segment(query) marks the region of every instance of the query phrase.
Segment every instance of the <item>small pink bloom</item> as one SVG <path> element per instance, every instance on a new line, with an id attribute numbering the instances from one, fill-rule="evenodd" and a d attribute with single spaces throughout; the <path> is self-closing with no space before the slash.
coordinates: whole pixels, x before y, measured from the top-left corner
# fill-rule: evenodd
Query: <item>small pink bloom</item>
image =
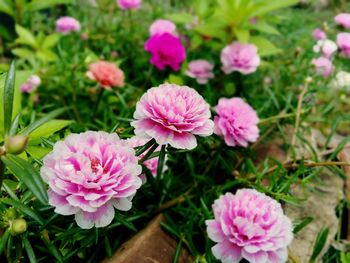
<path id="1" fill-rule="evenodd" d="M 191 61 L 188 65 L 188 69 L 186 71 L 186 75 L 192 78 L 195 78 L 199 84 L 205 84 L 209 81 L 207 80 L 215 77 L 212 71 L 214 67 L 214 65 L 205 60 L 200 59 L 198 60 Z"/>
<path id="2" fill-rule="evenodd" d="M 87 72 L 87 76 L 91 79 L 97 81 L 101 86 L 105 88 L 116 87 L 120 87 L 124 86 L 124 72 L 120 69 L 113 63 L 104 61 L 99 61 L 97 62 L 89 65 L 89 71 Z"/>
<path id="3" fill-rule="evenodd" d="M 209 106 L 200 94 L 195 90 L 186 86 L 180 86 L 173 84 L 163 84 L 158 87 L 154 87 L 148 90 L 141 98 L 137 104 L 134 114 L 135 121 L 130 123 L 135 129 L 135 134 L 143 138 L 150 139 L 154 138 L 159 145 L 163 145 L 170 144 L 172 147 L 180 149 L 193 149 L 197 146 L 196 135 L 205 137 L 213 134 L 213 121 L 210 119 L 211 115 Z"/>
<path id="4" fill-rule="evenodd" d="M 48 194 L 49 196 L 49 204 L 55 207 L 55 212 L 62 215 L 75 215 L 75 219 L 77 223 L 81 228 L 88 229 L 94 226 L 99 227 L 104 227 L 111 223 L 115 214 L 114 208 L 123 211 L 130 210 L 132 205 L 131 200 L 142 183 L 139 177 L 141 171 L 141 167 L 138 163 L 138 159 L 135 155 L 135 151 L 129 146 L 127 142 L 119 139 L 118 135 L 104 132 L 95 132 L 89 131 L 78 134 L 72 134 L 66 137 L 65 140 L 58 142 L 54 145 L 53 151 L 44 158 L 44 163 L 41 169 L 41 175 L 43 179 L 49 186 Z"/>
<path id="5" fill-rule="evenodd" d="M 216 107 L 216 111 L 218 115 L 214 117 L 214 133 L 220 136 L 223 136 L 226 144 L 229 146 L 236 146 L 247 147 L 249 142 L 255 142 L 259 136 L 259 130 L 258 126 L 259 120 L 255 110 L 248 104 L 240 98 L 233 98 L 229 99 L 225 98 L 221 98 L 218 103 Z"/>
<path id="6" fill-rule="evenodd" d="M 317 28 L 313 31 L 312 35 L 315 40 L 322 40 L 326 39 L 326 33 L 319 28 Z"/>
<path id="7" fill-rule="evenodd" d="M 226 74 L 230 74 L 234 71 L 238 71 L 243 74 L 247 74 L 255 72 L 260 63 L 260 58 L 257 53 L 257 49 L 255 45 L 249 44 L 243 44 L 238 42 L 234 42 L 227 46 L 222 50 L 221 55 L 221 61 L 223 65 L 222 69 Z"/>
<path id="8" fill-rule="evenodd" d="M 64 16 L 66 17 L 60 17 L 56 22 L 56 31 L 65 34 L 67 34 L 73 31 L 80 31 L 81 26 L 80 25 L 79 21 L 72 17 Z"/>
<path id="9" fill-rule="evenodd" d="M 41 84 L 41 80 L 39 76 L 35 75 L 31 75 L 27 80 L 25 83 L 20 86 L 20 89 L 22 93 L 30 93 L 37 89 L 37 87 Z"/>
<path id="10" fill-rule="evenodd" d="M 344 56 L 350 58 L 350 33 L 339 33 L 337 36 L 337 43 L 340 49 L 341 49 Z"/>
<path id="11" fill-rule="evenodd" d="M 336 43 L 333 41 L 328 39 L 324 39 L 322 40 L 318 40 L 316 44 L 313 48 L 313 50 L 316 54 L 317 53 L 321 52 L 324 57 L 329 58 L 331 57 L 333 53 L 337 51 L 338 47 Z"/>
<path id="12" fill-rule="evenodd" d="M 119 56 L 119 53 L 116 51 L 112 51 L 111 54 L 112 58 L 115 58 Z"/>
<path id="13" fill-rule="evenodd" d="M 151 54 L 151 58 L 150 63 L 160 70 L 164 70 L 166 66 L 172 67 L 171 68 L 176 71 L 179 70 L 182 63 L 186 57 L 186 52 L 179 38 L 172 35 L 168 33 L 162 34 L 157 34 L 150 37 L 147 41 L 144 46 L 145 50 Z"/>
<path id="14" fill-rule="evenodd" d="M 350 29 L 350 14 L 348 13 L 341 13 L 334 17 L 335 22 L 339 25 L 343 26 L 345 28 Z"/>
<path id="15" fill-rule="evenodd" d="M 150 35 L 153 36 L 153 35 L 158 34 L 168 33 L 172 35 L 176 36 L 176 25 L 172 22 L 168 20 L 162 19 L 158 19 L 152 23 L 149 29 Z"/>
<path id="16" fill-rule="evenodd" d="M 131 9 L 136 9 L 140 8 L 141 4 L 142 4 L 142 0 L 116 0 L 117 3 L 119 7 L 120 8 L 124 10 Z"/>
<path id="17" fill-rule="evenodd" d="M 291 242 L 293 238 L 293 228 L 291 220 L 284 214 L 281 205 L 273 199 L 253 189 L 242 189 L 237 191 L 235 195 L 228 193 L 219 197 L 213 204 L 214 220 L 206 220 L 207 232 L 210 239 L 217 243 L 212 249 L 213 255 L 223 262 L 234 262 L 238 263 L 243 259 L 253 263 L 283 263 L 287 261 L 288 257 L 288 252 L 287 247 Z"/>
<path id="18" fill-rule="evenodd" d="M 158 163 L 159 158 L 157 157 L 147 160 L 143 163 L 148 170 L 149 168 L 149 170 L 154 177 L 156 177 L 157 173 Z M 133 146 L 133 148 L 145 145 L 149 140 L 150 139 L 139 138 L 141 137 L 135 136 L 131 138 L 127 140 L 127 141 L 132 148 Z M 141 159 L 145 156 L 146 152 L 145 153 L 140 155 L 139 158 L 140 159 Z M 145 180 L 145 176 L 141 174 L 141 178 L 144 182 Z M 160 151 L 162 147 L 158 147 L 155 151 Z M 167 167 L 164 165 L 163 171 L 166 171 Z"/>
<path id="19" fill-rule="evenodd" d="M 315 59 L 312 60 L 312 63 L 315 67 L 317 72 L 323 76 L 326 77 L 330 76 L 333 70 L 333 66 L 331 61 L 328 58 L 322 57 Z"/>

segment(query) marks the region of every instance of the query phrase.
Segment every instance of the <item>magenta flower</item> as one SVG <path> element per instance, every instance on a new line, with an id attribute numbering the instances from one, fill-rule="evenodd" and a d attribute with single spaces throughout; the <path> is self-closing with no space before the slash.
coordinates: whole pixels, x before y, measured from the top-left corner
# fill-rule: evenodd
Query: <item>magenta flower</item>
<path id="1" fill-rule="evenodd" d="M 140 8 L 141 4 L 142 4 L 142 0 L 116 0 L 117 3 L 119 7 L 120 8 L 124 10 L 131 9 L 136 9 Z"/>
<path id="2" fill-rule="evenodd" d="M 337 36 L 337 43 L 339 47 L 342 51 L 342 54 L 346 57 L 350 58 L 350 33 L 339 33 Z"/>
<path id="3" fill-rule="evenodd" d="M 73 31 L 80 31 L 81 26 L 80 25 L 79 21 L 72 17 L 66 16 L 62 17 L 60 17 L 56 22 L 56 31 L 65 34 L 67 34 Z"/>
<path id="4" fill-rule="evenodd" d="M 161 34 L 168 33 L 172 35 L 176 36 L 176 25 L 171 21 L 163 19 L 158 19 L 152 23 L 149 29 L 150 35 L 152 36 L 156 34 Z"/>
<path id="5" fill-rule="evenodd" d="M 131 200 L 142 183 L 139 177 L 141 171 L 141 167 L 138 163 L 138 159 L 135 155 L 135 151 L 130 147 L 126 141 L 121 141 L 116 134 L 109 134 L 105 132 L 95 132 L 90 131 L 78 134 L 71 134 L 63 141 L 57 142 L 54 147 L 52 152 L 44 158 L 44 163 L 41 169 L 41 175 L 45 182 L 49 183 L 49 203 L 55 207 L 55 212 L 64 215 L 75 215 L 75 219 L 77 223 L 81 228 L 88 229 L 94 226 L 98 227 L 102 227 L 106 226 L 112 222 L 115 213 L 114 208 L 122 211 L 126 211 L 130 209 L 132 205 Z"/>
<path id="6" fill-rule="evenodd" d="M 256 46 L 252 44 L 243 44 L 238 42 L 234 42 L 226 47 L 221 51 L 221 61 L 223 65 L 222 69 L 227 75 L 235 71 L 239 71 L 243 74 L 247 74 L 255 72 L 260 63 L 260 58 L 257 52 Z"/>
<path id="7" fill-rule="evenodd" d="M 124 72 L 120 69 L 113 63 L 105 61 L 99 61 L 89 65 L 89 70 L 86 74 L 89 78 L 99 83 L 101 87 L 105 88 L 116 87 L 120 87 L 124 86 Z"/>
<path id="8" fill-rule="evenodd" d="M 145 50 L 151 54 L 151 58 L 150 62 L 158 69 L 163 70 L 167 66 L 171 67 L 175 71 L 179 70 L 182 63 L 186 57 L 186 52 L 179 38 L 172 35 L 173 34 L 165 33 L 163 34 L 157 34 L 150 37 L 147 41 L 144 46 Z"/>
<path id="9" fill-rule="evenodd" d="M 41 80 L 39 76 L 35 75 L 31 75 L 27 80 L 27 81 L 20 86 L 20 89 L 22 93 L 30 93 L 36 90 L 39 85 L 41 84 Z"/>
<path id="10" fill-rule="evenodd" d="M 338 15 L 334 17 L 335 22 L 339 25 L 343 26 L 345 28 L 350 29 L 350 14 L 348 13 L 342 13 L 338 14 Z"/>
<path id="11" fill-rule="evenodd" d="M 144 161 L 144 166 L 148 169 L 155 178 L 157 174 L 158 162 L 159 158 L 157 157 Z M 135 136 L 131 138 L 127 140 L 127 141 L 132 148 L 133 146 L 133 148 L 145 145 L 149 140 L 147 139 L 141 138 L 137 136 Z M 163 172 L 167 170 L 167 166 L 165 164 L 163 167 Z M 145 156 L 146 152 L 145 153 L 140 155 L 139 158 L 140 159 L 141 159 Z M 141 174 L 141 178 L 144 182 L 145 180 L 145 176 Z M 155 151 L 160 151 L 162 147 L 158 147 Z"/>
<path id="12" fill-rule="evenodd" d="M 288 255 L 287 247 L 291 242 L 293 238 L 291 219 L 284 215 L 281 205 L 273 199 L 253 189 L 242 189 L 237 191 L 235 195 L 228 193 L 219 197 L 213 204 L 214 219 L 206 221 L 208 235 L 210 239 L 217 243 L 212 249 L 213 255 L 218 259 L 225 263 L 238 263 L 241 259 L 245 259 L 250 262 L 255 263 L 282 263 L 287 261 Z"/>
<path id="13" fill-rule="evenodd" d="M 207 80 L 215 77 L 212 71 L 214 67 L 214 65 L 205 60 L 200 59 L 198 60 L 191 61 L 188 65 L 188 69 L 186 71 L 186 75 L 192 78 L 195 78 L 198 83 L 201 84 L 205 84 L 209 81 Z"/>
<path id="14" fill-rule="evenodd" d="M 240 98 L 233 98 L 229 99 L 225 98 L 221 98 L 218 103 L 216 107 L 216 111 L 218 115 L 214 117 L 214 133 L 224 138 L 225 142 L 228 146 L 236 146 L 247 147 L 249 142 L 255 142 L 259 136 L 259 129 L 258 127 L 259 119 L 254 109 Z"/>
<path id="15" fill-rule="evenodd" d="M 159 145 L 163 145 L 170 144 L 172 147 L 180 149 L 194 149 L 197 145 L 195 135 L 203 136 L 210 136 L 213 132 L 213 123 L 210 119 L 211 114 L 209 106 L 198 92 L 193 89 L 186 86 L 180 86 L 173 84 L 163 84 L 158 87 L 154 87 L 148 90 L 141 98 L 137 105 L 134 114 L 135 121 L 130 124 L 135 128 L 135 134 L 143 138 L 150 139 L 154 138 Z"/>
<path id="16" fill-rule="evenodd" d="M 316 28 L 312 33 L 313 38 L 316 40 L 322 40 L 326 39 L 326 33 L 322 30 L 320 28 Z"/>
<path id="17" fill-rule="evenodd" d="M 319 57 L 321 58 L 313 59 L 311 63 L 315 66 L 316 70 L 316 72 L 323 76 L 323 77 L 327 77 L 330 76 L 333 70 L 333 66 L 331 61 L 327 58 L 323 57 Z"/>

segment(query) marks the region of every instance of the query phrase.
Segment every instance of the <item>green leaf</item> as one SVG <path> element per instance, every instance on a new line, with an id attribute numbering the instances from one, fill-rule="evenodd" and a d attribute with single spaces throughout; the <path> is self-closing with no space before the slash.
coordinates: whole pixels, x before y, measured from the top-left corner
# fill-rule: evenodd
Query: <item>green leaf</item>
<path id="1" fill-rule="evenodd" d="M 194 8 L 196 13 L 199 18 L 203 18 L 209 15 L 210 13 L 210 6 L 211 0 L 195 0 L 193 4 Z"/>
<path id="2" fill-rule="evenodd" d="M 30 145 L 35 145 L 35 143 L 40 143 L 41 141 L 41 137 L 46 137 L 50 136 L 56 132 L 59 131 L 72 123 L 73 123 L 73 121 L 67 120 L 58 120 L 54 119 L 56 120 L 50 120 L 48 121 L 43 125 L 39 127 L 32 132 L 31 132 L 29 136 L 30 140 Z"/>
<path id="3" fill-rule="evenodd" d="M 28 256 L 30 263 L 37 263 L 37 260 L 33 249 L 30 243 L 27 238 L 27 236 L 24 236 L 22 239 L 23 244 Z"/>
<path id="4" fill-rule="evenodd" d="M 11 50 L 12 53 L 20 58 L 25 59 L 27 59 L 33 57 L 33 51 L 30 50 L 26 48 L 15 48 Z"/>
<path id="5" fill-rule="evenodd" d="M 0 12 L 5 13 L 12 17 L 16 16 L 15 15 L 15 9 L 13 5 L 12 6 L 11 1 L 4 0 L 0 0 Z"/>
<path id="6" fill-rule="evenodd" d="M 256 2 L 256 6 L 254 11 L 252 12 L 251 17 L 258 16 L 260 16 L 269 12 L 284 8 L 297 4 L 300 1 L 298 0 L 283 0 L 273 1 L 259 0 Z"/>
<path id="7" fill-rule="evenodd" d="M 222 39 L 223 40 L 226 36 L 226 34 L 220 24 L 215 23 L 211 22 L 206 22 L 195 27 L 194 30 L 202 35 L 211 37 L 216 38 Z"/>
<path id="8" fill-rule="evenodd" d="M 46 9 L 52 7 L 56 5 L 62 4 L 73 4 L 76 2 L 73 0 L 34 0 L 33 1 L 29 3 L 26 7 L 26 11 L 32 12 L 34 11 L 38 11 L 44 9 Z"/>
<path id="9" fill-rule="evenodd" d="M 255 36 L 250 38 L 250 42 L 256 45 L 258 49 L 258 52 L 261 57 L 273 55 L 279 53 L 283 51 L 275 46 L 275 45 L 265 38 Z"/>
<path id="10" fill-rule="evenodd" d="M 52 150 L 49 148 L 45 148 L 40 146 L 36 146 L 28 145 L 25 150 L 28 154 L 34 158 L 39 159 L 41 159 L 48 154 Z"/>
<path id="11" fill-rule="evenodd" d="M 41 46 L 41 48 L 45 49 L 49 49 L 55 46 L 59 40 L 60 39 L 60 35 L 55 33 L 56 34 L 52 34 L 46 37 L 45 38 L 42 43 Z"/>
<path id="12" fill-rule="evenodd" d="M 57 55 L 55 53 L 48 49 L 42 49 L 40 50 L 39 50 L 35 53 L 38 58 L 44 62 L 49 62 L 56 61 L 57 59 Z"/>
<path id="13" fill-rule="evenodd" d="M 170 20 L 176 23 L 183 24 L 187 24 L 192 22 L 193 20 L 193 16 L 191 14 L 185 13 L 175 13 L 173 14 L 167 14 L 166 13 L 165 18 Z"/>
<path id="14" fill-rule="evenodd" d="M 183 85 L 183 78 L 182 80 L 181 76 L 176 75 L 172 74 L 170 74 L 168 78 L 167 82 L 174 84 L 181 85 Z"/>
<path id="15" fill-rule="evenodd" d="M 4 101 L 3 110 L 3 123 L 4 131 L 5 135 L 8 135 L 10 130 L 12 118 L 13 110 L 14 95 L 15 79 L 15 61 L 12 61 L 10 68 L 5 81 L 4 92 L 3 103 Z"/>
<path id="16" fill-rule="evenodd" d="M 235 28 L 234 31 L 234 33 L 239 41 L 239 42 L 243 43 L 247 43 L 248 42 L 250 37 L 250 33 L 249 30 L 240 28 Z"/>
<path id="17" fill-rule="evenodd" d="M 18 43 L 31 46 L 31 47 L 36 48 L 37 46 L 36 40 L 33 34 L 27 29 L 17 24 L 15 26 L 16 33 L 17 33 L 19 37 L 16 39 L 16 43 Z"/>
<path id="18" fill-rule="evenodd" d="M 166 149 L 166 145 L 162 145 L 158 161 L 157 174 L 157 178 L 161 178 L 163 172 L 164 162 L 165 164 Z"/>
<path id="19" fill-rule="evenodd" d="M 312 222 L 314 218 L 310 217 L 305 217 L 307 218 L 302 219 L 301 222 L 296 223 L 298 224 L 295 224 L 293 231 L 294 234 L 298 233 L 300 231 L 310 223 Z"/>
<path id="20" fill-rule="evenodd" d="M 0 157 L 4 163 L 19 180 L 24 183 L 29 190 L 36 196 L 41 203 L 46 204 L 48 203 L 47 191 L 43 181 L 37 170 L 29 163 L 17 156 L 13 155 L 8 155 Z"/>
<path id="21" fill-rule="evenodd" d="M 310 258 L 310 263 L 316 262 L 317 257 L 319 256 L 326 243 L 329 232 L 329 228 L 322 228 L 318 234 L 316 238 L 316 239 L 312 254 Z"/>
<path id="22" fill-rule="evenodd" d="M 63 113 L 66 109 L 67 108 L 60 108 L 62 109 L 57 109 L 49 113 L 48 114 L 32 123 L 20 132 L 20 134 L 29 135 L 38 128 L 52 119 L 53 119 Z"/>
<path id="23" fill-rule="evenodd" d="M 252 29 L 254 29 L 260 32 L 265 33 L 277 35 L 281 34 L 280 33 L 277 29 L 264 21 L 259 21 L 255 24 L 253 24 L 249 23 L 248 27 Z"/>
<path id="24" fill-rule="evenodd" d="M 5 199 L 0 199 L 1 202 L 8 205 L 12 206 L 25 214 L 29 217 L 36 221 L 41 225 L 43 225 L 45 224 L 45 220 L 34 210 L 24 204 L 20 201 L 16 201 L 18 200 L 3 198 Z"/>
<path id="25" fill-rule="evenodd" d="M 0 239 L 0 256 L 4 250 L 5 247 L 7 243 L 10 233 L 10 229 L 8 227 L 5 232 Z"/>

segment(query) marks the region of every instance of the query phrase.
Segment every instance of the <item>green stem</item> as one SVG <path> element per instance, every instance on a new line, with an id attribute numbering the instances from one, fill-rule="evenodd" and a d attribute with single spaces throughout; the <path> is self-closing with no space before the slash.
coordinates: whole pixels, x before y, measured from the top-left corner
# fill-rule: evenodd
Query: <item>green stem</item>
<path id="1" fill-rule="evenodd" d="M 159 145 L 156 143 L 155 142 L 152 146 L 140 161 L 140 163 L 142 163 L 148 159 L 157 148 Z"/>
<path id="2" fill-rule="evenodd" d="M 157 172 L 157 179 L 160 179 L 163 171 L 164 164 L 166 152 L 166 145 L 162 145 L 158 161 Z"/>
<path id="3" fill-rule="evenodd" d="M 98 108 L 103 96 L 104 90 L 103 88 L 100 88 L 100 92 L 99 92 L 97 100 L 93 110 L 93 115 L 92 115 L 94 118 L 98 110 Z"/>
<path id="4" fill-rule="evenodd" d="M 155 139 L 152 139 L 149 141 L 144 145 L 138 148 L 136 152 L 136 156 L 139 156 L 152 146 L 152 145 L 156 143 Z"/>

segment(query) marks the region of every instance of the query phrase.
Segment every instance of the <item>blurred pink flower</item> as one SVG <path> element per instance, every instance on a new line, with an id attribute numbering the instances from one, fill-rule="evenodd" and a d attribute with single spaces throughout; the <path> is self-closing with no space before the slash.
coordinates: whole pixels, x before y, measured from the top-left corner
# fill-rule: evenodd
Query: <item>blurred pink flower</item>
<path id="1" fill-rule="evenodd" d="M 227 46 L 222 50 L 221 55 L 221 61 L 223 65 L 222 69 L 226 74 L 230 74 L 234 71 L 238 71 L 243 74 L 247 74 L 255 72 L 260 63 L 260 58 L 257 52 L 256 46 L 252 44 L 243 44 L 238 42 L 234 42 Z"/>
<path id="2" fill-rule="evenodd" d="M 199 84 L 205 84 L 209 81 L 207 80 L 215 77 L 212 71 L 214 67 L 215 66 L 207 61 L 207 60 L 206 60 L 201 59 L 192 61 L 188 64 L 188 68 L 186 71 L 186 75 L 192 78 L 195 78 Z"/>
<path id="3" fill-rule="evenodd" d="M 328 58 L 322 57 L 315 59 L 312 60 L 312 64 L 315 66 L 317 73 L 321 74 L 323 77 L 327 77 L 330 76 L 333 70 L 333 66 L 331 61 Z"/>
<path id="4" fill-rule="evenodd" d="M 157 173 L 158 163 L 159 158 L 157 157 L 144 161 L 144 163 L 143 163 L 148 170 L 149 168 L 149 170 L 154 177 L 156 177 Z M 149 140 L 150 139 L 141 138 L 137 136 L 135 136 L 131 138 L 127 140 L 127 141 L 132 148 L 133 146 L 133 148 L 145 145 Z M 144 183 L 145 181 L 145 176 L 141 174 L 141 178 Z M 146 152 L 145 153 L 140 155 L 139 158 L 140 159 L 141 159 L 145 156 Z M 163 171 L 163 172 L 166 171 L 167 168 L 164 164 Z M 160 151 L 161 149 L 160 145 L 155 151 Z"/>
<path id="5" fill-rule="evenodd" d="M 259 130 L 258 126 L 259 120 L 255 110 L 248 104 L 240 98 L 221 98 L 218 103 L 216 107 L 217 116 L 214 117 L 214 133 L 224 138 L 225 142 L 228 146 L 236 146 L 247 147 L 249 142 L 255 142 L 259 136 Z"/>
<path id="6" fill-rule="evenodd" d="M 319 28 L 317 28 L 313 31 L 312 35 L 315 40 L 322 40 L 326 39 L 326 33 Z"/>
<path id="7" fill-rule="evenodd" d="M 120 87 L 124 86 L 124 72 L 120 69 L 113 63 L 104 61 L 99 61 L 97 62 L 89 65 L 89 71 L 86 73 L 89 78 L 96 81 L 104 88 L 116 87 Z"/>
<path id="8" fill-rule="evenodd" d="M 350 33 L 339 33 L 337 36 L 337 43 L 342 52 L 344 56 L 350 58 Z"/>
<path id="9" fill-rule="evenodd" d="M 345 28 L 350 29 L 350 14 L 348 13 L 342 13 L 338 14 L 338 15 L 334 17 L 335 22 L 339 25 L 343 26 Z"/>
<path id="10" fill-rule="evenodd" d="M 62 17 L 60 17 L 56 22 L 56 31 L 65 34 L 67 34 L 73 31 L 80 31 L 81 26 L 80 25 L 79 21 L 72 17 L 66 16 Z"/>
<path id="11" fill-rule="evenodd" d="M 22 93 L 30 93 L 34 91 L 41 83 L 41 80 L 39 76 L 35 75 L 31 75 L 27 80 L 27 81 L 20 86 L 20 89 Z"/>
<path id="12" fill-rule="evenodd" d="M 78 134 L 72 134 L 66 137 L 64 141 L 57 142 L 54 146 L 53 151 L 44 158 L 44 163 L 41 169 L 41 175 L 44 181 L 49 184 L 49 204 L 55 207 L 55 212 L 62 215 L 75 215 L 75 219 L 77 223 L 81 228 L 88 229 L 94 226 L 99 227 L 104 227 L 111 223 L 115 214 L 114 208 L 123 211 L 130 210 L 132 205 L 131 200 L 142 183 L 139 177 L 141 171 L 141 167 L 138 163 L 138 159 L 135 155 L 135 151 L 130 147 L 126 141 L 120 140 L 116 134 L 109 134 L 105 132 L 97 132 L 89 131 Z"/>
<path id="13" fill-rule="evenodd" d="M 291 220 L 284 214 L 281 205 L 273 199 L 253 189 L 239 189 L 235 195 L 228 193 L 219 197 L 213 204 L 214 220 L 206 220 L 207 232 L 210 239 L 217 243 L 212 249 L 213 254 L 217 259 L 227 263 L 240 262 L 241 258 L 253 263 L 283 263 L 287 261 L 288 257 L 288 252 L 287 247 L 291 242 L 293 238 L 293 228 Z"/>
<path id="14" fill-rule="evenodd" d="M 157 34 L 150 37 L 147 41 L 144 46 L 145 50 L 151 54 L 151 58 L 150 63 L 160 70 L 164 70 L 166 66 L 172 67 L 171 68 L 176 71 L 179 70 L 182 63 L 186 57 L 186 52 L 179 38 L 172 35 L 168 33 L 162 34 Z"/>
<path id="15" fill-rule="evenodd" d="M 316 44 L 313 48 L 313 51 L 317 53 L 322 52 L 322 55 L 327 58 L 330 58 L 334 52 L 336 52 L 338 48 L 337 44 L 333 41 L 328 39 L 324 39 L 322 40 L 318 40 Z"/>
<path id="16" fill-rule="evenodd" d="M 149 29 L 150 35 L 152 36 L 156 34 L 159 34 L 168 33 L 172 35 L 176 36 L 176 25 L 171 21 L 163 19 L 158 19 L 152 23 Z"/>
<path id="17" fill-rule="evenodd" d="M 200 94 L 195 90 L 186 86 L 180 86 L 173 84 L 163 84 L 158 87 L 154 87 L 148 90 L 141 98 L 137 104 L 134 114 L 135 121 L 130 123 L 135 129 L 135 135 L 148 139 L 154 138 L 159 145 L 171 144 L 172 147 L 180 149 L 194 149 L 197 145 L 195 134 L 204 137 L 213 134 L 213 121 L 209 119 L 211 115 L 209 106 Z"/>
<path id="18" fill-rule="evenodd" d="M 120 8 L 124 10 L 131 9 L 136 9 L 140 8 L 141 4 L 142 4 L 142 0 L 116 0 L 117 3 L 119 7 Z"/>

